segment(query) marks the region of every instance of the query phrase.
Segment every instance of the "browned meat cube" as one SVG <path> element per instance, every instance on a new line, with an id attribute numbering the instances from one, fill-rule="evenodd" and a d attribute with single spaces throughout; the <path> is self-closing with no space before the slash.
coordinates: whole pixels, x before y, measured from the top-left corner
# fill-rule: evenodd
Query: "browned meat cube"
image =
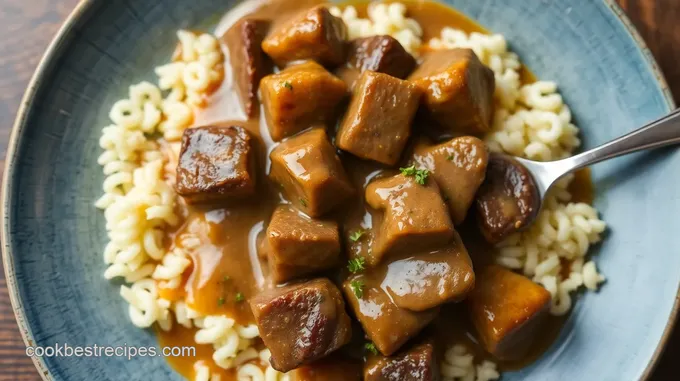
<path id="1" fill-rule="evenodd" d="M 266 232 L 266 240 L 268 259 L 271 271 L 271 276 L 274 282 L 281 283 L 298 277 L 330 268 L 338 264 L 341 250 L 338 226 L 336 222 L 312 219 L 289 206 L 279 206 L 274 212 Z"/>
<path id="2" fill-rule="evenodd" d="M 228 48 L 237 91 L 244 110 L 248 118 L 254 118 L 259 110 L 257 94 L 260 81 L 264 76 L 272 72 L 273 64 L 261 49 L 261 44 L 270 27 L 270 21 L 257 19 L 245 19 L 238 20 L 221 38 Z"/>
<path id="3" fill-rule="evenodd" d="M 364 330 L 366 334 L 383 355 L 390 356 L 398 350 L 411 338 L 415 336 L 439 314 L 439 308 L 418 312 L 401 308 L 394 304 L 388 294 L 382 289 L 380 284 L 362 274 L 357 274 L 349 277 L 343 284 L 343 291 L 347 301 Z"/>
<path id="4" fill-rule="evenodd" d="M 364 366 L 364 381 L 440 381 L 440 376 L 438 360 L 436 353 L 436 349 L 432 341 L 426 341 L 422 343 L 417 343 L 409 348 L 389 357 L 375 355 L 368 358 Z"/>
<path id="5" fill-rule="evenodd" d="M 334 16 L 323 6 L 318 6 L 294 15 L 290 20 L 274 30 L 262 43 L 262 48 L 279 66 L 283 66 L 288 62 L 300 60 L 314 60 L 325 66 L 336 66 L 343 62 L 345 57 L 345 41 L 347 37 L 347 30 L 343 20 Z"/>
<path id="6" fill-rule="evenodd" d="M 355 81 L 359 75 L 365 71 L 371 71 L 384 73 L 397 78 L 404 79 L 412 72 L 416 65 L 416 61 L 414 57 L 406 51 L 398 41 L 392 37 L 387 35 L 381 35 L 355 39 L 349 43 L 347 64 L 337 69 L 337 75 L 341 78 L 352 88 Z"/>
<path id="7" fill-rule="evenodd" d="M 272 139 L 276 141 L 295 134 L 316 124 L 328 122 L 334 116 L 336 107 L 347 95 L 347 89 L 344 82 L 331 74 L 318 64 L 310 61 L 292 66 L 276 74 L 270 75 L 263 78 L 260 84 L 261 95 L 268 128 Z"/>
<path id="8" fill-rule="evenodd" d="M 484 142 L 474 137 L 466 136 L 453 139 L 438 145 L 432 146 L 421 144 L 416 146 L 413 156 L 413 161 L 417 167 L 427 169 L 435 180 L 448 206 L 454 225 L 460 225 L 466 217 L 467 213 L 475 198 L 475 194 L 484 180 L 488 162 L 488 152 Z"/>
<path id="9" fill-rule="evenodd" d="M 481 231 L 488 242 L 493 243 L 499 242 L 511 234 L 527 227 L 533 222 L 539 210 L 540 202 L 537 188 L 532 176 L 524 166 L 509 156 L 493 152 L 490 156 L 485 180 L 479 190 L 476 197 L 477 220 Z"/>
<path id="10" fill-rule="evenodd" d="M 372 249 L 372 255 L 369 260 L 371 266 L 377 264 L 387 255 L 418 252 L 431 248 L 441 247 L 450 242 L 454 235 L 454 228 L 447 211 L 447 207 L 442 198 L 435 182 L 426 180 L 424 185 L 417 183 L 414 177 L 401 174 L 391 177 L 377 180 L 370 183 L 366 189 L 366 202 L 373 208 L 384 211 L 382 218 L 378 218 L 378 225 L 374 220 L 374 226 L 379 226 L 379 230 L 375 231 Z"/>
<path id="11" fill-rule="evenodd" d="M 471 260 L 465 247 L 459 235 L 454 231 L 454 240 L 445 248 L 434 251 L 426 251 L 415 254 L 411 253 L 403 254 L 385 261 L 378 266 L 367 271 L 366 277 L 374 279 L 388 294 L 397 306 L 415 311 L 424 311 L 438 306 L 445 303 L 462 301 L 475 286 L 475 277 Z"/>
<path id="12" fill-rule="evenodd" d="M 351 321 L 345 310 L 345 305 L 340 291 L 327 279 L 318 279 L 305 282 L 293 284 L 265 291 L 251 300 L 250 305 L 263 342 L 271 352 L 271 366 L 279 371 L 286 372 L 304 364 L 310 363 L 333 352 L 348 342 L 351 337 Z"/>
<path id="13" fill-rule="evenodd" d="M 348 110 L 338 130 L 336 141 L 338 147 L 353 154 L 359 158 L 372 160 L 389 165 L 394 165 L 398 161 L 410 135 L 412 122 L 419 104 L 422 93 L 414 84 L 385 74 L 367 71 L 361 75 L 356 84 Z"/>
<path id="14" fill-rule="evenodd" d="M 490 353 L 502 360 L 514 360 L 523 358 L 537 334 L 541 332 L 540 327 L 546 316 L 551 302 L 551 295 L 544 288 L 525 277 L 496 265 L 491 265 L 478 273 L 477 284 L 466 300 L 466 305 L 471 319 L 478 333 L 484 348 Z"/>
<path id="15" fill-rule="evenodd" d="M 439 124 L 446 132 L 453 134 L 468 134 L 479 135 L 490 131 L 493 108 L 493 96 L 495 85 L 495 79 L 492 70 L 482 64 L 471 49 L 453 49 L 432 52 L 425 56 L 422 63 L 408 78 L 414 82 L 426 93 L 422 100 L 426 114 Z"/>
<path id="16" fill-rule="evenodd" d="M 311 130 L 289 139 L 282 143 L 271 152 L 270 157 L 272 162 L 270 176 L 274 181 L 282 185 L 284 193 L 291 202 L 307 214 L 313 217 L 318 217 L 329 211 L 353 194 L 353 189 L 350 183 L 334 148 L 330 143 L 324 130 L 319 128 Z"/>
<path id="17" fill-rule="evenodd" d="M 362 381 L 362 366 L 361 362 L 347 358 L 344 356 L 333 354 L 327 357 L 310 364 L 300 367 L 291 371 L 286 374 L 291 381 Z"/>
<path id="18" fill-rule="evenodd" d="M 250 136 L 246 129 L 240 126 L 233 125 L 227 127 L 207 126 L 188 129 L 184 131 L 179 159 L 176 174 L 176 191 L 190 203 L 211 202 L 248 196 L 254 193 L 256 181 L 254 153 Z"/>

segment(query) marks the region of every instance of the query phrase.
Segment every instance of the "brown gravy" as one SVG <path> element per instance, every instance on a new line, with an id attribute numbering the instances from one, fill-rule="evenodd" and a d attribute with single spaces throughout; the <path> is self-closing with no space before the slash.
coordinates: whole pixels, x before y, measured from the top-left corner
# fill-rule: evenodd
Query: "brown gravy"
<path id="1" fill-rule="evenodd" d="M 263 117 L 243 122 L 245 117 L 233 87 L 233 80 L 227 50 L 224 82 L 207 100 L 206 107 L 197 111 L 194 126 L 214 124 L 236 119 L 248 129 L 257 143 L 259 192 L 257 197 L 245 204 L 215 207 L 191 207 L 184 224 L 173 236 L 171 247 L 183 248 L 189 252 L 193 263 L 185 274 L 183 287 L 176 290 L 161 289 L 161 296 L 171 300 L 186 298 L 189 307 L 204 314 L 227 314 L 241 324 L 248 324 L 254 321 L 247 301 L 265 287 L 266 263 L 261 263 L 257 250 L 261 234 L 277 204 L 287 203 L 279 189 L 271 184 L 266 175 L 269 170 L 269 154 L 275 145 L 270 138 Z M 235 370 L 222 370 L 212 360 L 213 346 L 196 344 L 193 337 L 196 331 L 175 324 L 170 332 L 157 330 L 160 346 L 196 346 L 196 357 L 173 357 L 168 359 L 173 368 L 185 377 L 193 380 L 195 363 L 199 361 L 209 366 L 213 374 L 219 374 L 223 381 L 236 380 Z M 418 20 L 424 31 L 423 41 L 439 35 L 442 27 L 451 26 L 470 32 L 488 33 L 486 30 L 465 16 L 446 6 L 430 1 L 400 0 L 408 6 L 409 17 Z M 362 191 L 333 217 L 342 224 L 347 256 L 367 255 L 372 238 L 370 231 L 359 242 L 352 242 L 347 236 L 359 229 L 370 229 L 379 215 L 365 205 Z M 281 19 L 292 12 L 325 2 L 320 0 L 256 0 L 242 3 L 236 11 L 228 13 L 222 20 L 216 31 L 218 37 L 232 24 L 245 14 L 255 14 L 260 17 Z M 439 335 L 449 343 L 457 342 L 466 343 L 479 359 L 489 357 L 477 343 L 472 329 L 457 305 L 447 305 L 434 325 Z M 341 159 L 355 188 L 363 190 L 368 182 L 377 176 L 393 174 L 396 170 L 362 161 L 341 152 Z M 560 331 L 564 318 L 551 317 L 529 355 L 520 362 L 499 364 L 501 369 L 517 369 L 531 363 L 549 347 Z M 569 189 L 577 202 L 593 202 L 593 188 L 588 169 L 577 173 Z M 493 249 L 479 240 L 467 236 L 463 227 L 463 238 L 475 263 L 480 264 L 488 260 Z M 344 4 L 356 6 L 360 17 L 366 17 L 367 2 L 351 1 Z M 532 83 L 536 78 L 523 67 L 521 75 L 522 83 Z M 192 248 L 191 235 L 198 238 L 198 246 Z M 345 270 L 340 269 L 330 276 L 335 277 Z"/>

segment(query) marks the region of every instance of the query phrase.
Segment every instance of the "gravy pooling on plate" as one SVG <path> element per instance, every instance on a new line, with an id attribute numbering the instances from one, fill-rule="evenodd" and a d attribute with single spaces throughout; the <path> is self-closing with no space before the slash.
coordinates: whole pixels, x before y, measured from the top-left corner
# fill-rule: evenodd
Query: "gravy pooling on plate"
<path id="1" fill-rule="evenodd" d="M 267 261 L 266 230 L 275 208 L 292 202 L 292 207 L 310 213 L 312 200 L 301 198 L 290 199 L 291 191 L 284 191 L 267 175 L 273 166 L 269 155 L 282 143 L 272 141 L 270 132 L 272 120 L 261 107 L 258 111 L 252 102 L 242 102 L 244 95 L 239 96 L 235 82 L 241 68 L 235 68 L 228 58 L 225 63 L 226 76 L 222 86 L 207 99 L 207 107 L 197 110 L 195 126 L 240 126 L 250 135 L 255 169 L 253 193 L 225 203 L 200 201 L 187 206 L 188 213 L 184 222 L 174 234 L 172 246 L 180 248 L 191 245 L 192 266 L 184 274 L 182 287 L 175 289 L 161 289 L 161 295 L 168 300 L 185 300 L 188 307 L 204 315 L 228 315 L 244 326 L 255 322 L 249 302 L 259 294 L 273 286 Z M 313 271 L 302 279 L 326 276 L 339 285 L 343 282 L 346 299 L 356 295 L 358 303 L 362 303 L 354 285 L 363 283 L 363 293 L 384 292 L 375 281 L 361 280 L 362 274 L 349 276 L 346 268 L 348 259 L 362 259 L 375 266 L 382 261 L 371 250 L 383 218 L 383 212 L 368 206 L 363 197 L 368 184 L 395 176 L 394 184 L 386 183 L 385 187 L 400 186 L 398 165 L 386 166 L 375 161 L 361 160 L 346 152 L 340 152 L 339 158 L 353 193 L 345 203 L 346 194 L 336 193 L 338 206 L 320 212 L 319 216 L 339 224 L 339 237 L 344 253 L 340 262 L 328 270 Z M 415 319 L 423 324 L 434 319 L 431 329 L 437 332 L 434 336 L 447 338 L 439 346 L 447 346 L 454 342 L 466 342 L 475 353 L 486 356 L 478 334 L 468 321 L 463 304 L 444 305 L 439 312 L 428 310 L 442 303 L 435 301 L 421 301 L 395 295 L 392 300 L 412 310 L 426 310 L 431 312 L 416 312 Z M 439 36 L 443 27 L 454 27 L 467 32 L 485 32 L 483 28 L 450 8 L 430 2 L 407 2 L 408 14 L 423 27 L 423 41 Z M 162 346 L 194 346 L 198 348 L 197 358 L 168 358 L 174 368 L 187 377 L 193 376 L 195 362 L 200 361 L 225 380 L 236 379 L 234 372 L 220 368 L 212 361 L 213 347 L 207 344 L 196 344 L 193 337 L 196 329 L 187 329 L 176 323 L 171 331 L 157 330 Z M 266 19 L 272 22 L 271 31 L 295 13 L 323 3 L 319 1 L 298 2 L 279 0 L 253 10 L 249 17 L 255 19 Z M 486 268 L 493 250 L 475 231 L 474 221 L 469 218 L 458 230 L 465 246 L 462 250 L 473 260 L 475 270 Z M 536 358 L 555 337 L 562 319 L 545 316 L 548 322 L 541 327 L 541 334 L 524 356 L 501 364 L 506 369 L 520 367 Z M 363 347 L 366 342 L 360 327 L 354 323 L 354 337 L 349 343 L 324 360 L 358 367 L 366 352 Z M 578 201 L 590 202 L 593 198 L 588 172 L 581 172 L 571 186 Z M 312 379 L 332 379 L 329 375 L 348 370 L 325 365 L 315 369 L 308 366 L 296 374 L 314 375 Z M 408 335 L 401 339 L 382 344 L 378 335 L 372 340 L 384 352 L 395 352 L 414 335 Z M 341 113 L 318 120 L 331 138 L 335 136 L 335 127 L 342 117 Z M 293 85 L 294 77 L 282 76 L 283 90 Z M 522 70 L 522 83 L 531 83 L 534 79 L 528 71 Z M 357 2 L 356 7 L 360 17 L 366 14 L 366 4 Z M 324 62 L 335 60 L 330 52 L 320 58 Z M 276 53 L 279 61 L 289 59 L 285 53 Z M 411 141 L 416 141 L 421 134 L 414 129 Z M 187 236 L 198 237 L 200 242 L 187 241 Z M 425 186 L 407 178 L 414 187 Z M 434 177 L 430 174 L 427 184 L 434 184 Z M 219 30 L 229 30 L 229 25 L 220 25 Z M 419 115 L 413 125 L 424 122 Z M 323 206 L 334 200 L 321 200 Z M 399 159 L 405 168 L 410 163 Z M 313 14 L 309 18 L 329 16 Z M 434 135 L 435 141 L 447 141 Z M 404 152 L 413 152 L 410 144 Z M 382 268 L 382 272 L 399 271 Z M 225 18 L 233 23 L 239 19 Z M 239 52 L 224 52 L 228 56 Z M 258 342 L 255 347 L 262 348 L 262 343 Z M 346 310 L 352 311 L 349 301 Z M 402 150 L 398 148 L 397 161 Z"/>

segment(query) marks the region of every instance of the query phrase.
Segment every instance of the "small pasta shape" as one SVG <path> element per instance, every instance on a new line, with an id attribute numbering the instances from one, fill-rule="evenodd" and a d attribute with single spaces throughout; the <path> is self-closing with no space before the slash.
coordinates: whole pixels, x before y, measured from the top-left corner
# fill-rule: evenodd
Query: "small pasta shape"
<path id="1" fill-rule="evenodd" d="M 137 108 L 141 108 L 148 103 L 154 106 L 160 106 L 162 99 L 162 95 L 160 89 L 154 85 L 145 81 L 138 84 L 130 86 L 129 93 L 131 103 L 135 105 Z"/>
<path id="2" fill-rule="evenodd" d="M 141 124 L 143 115 L 142 114 L 141 108 L 129 100 L 123 99 L 114 104 L 109 114 L 110 119 L 117 125 L 129 129 L 133 129 Z"/>

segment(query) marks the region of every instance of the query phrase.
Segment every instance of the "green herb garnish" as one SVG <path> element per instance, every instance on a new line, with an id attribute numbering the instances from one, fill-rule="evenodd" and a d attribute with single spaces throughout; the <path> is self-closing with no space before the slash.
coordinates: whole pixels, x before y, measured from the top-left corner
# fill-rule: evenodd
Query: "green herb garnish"
<path id="1" fill-rule="evenodd" d="M 365 258 L 363 257 L 357 257 L 357 258 L 349 260 L 347 268 L 352 273 L 356 273 L 365 269 L 364 264 L 365 266 Z"/>
<path id="2" fill-rule="evenodd" d="M 235 301 L 237 302 L 241 302 L 245 299 L 244 295 L 240 292 L 235 295 Z"/>
<path id="3" fill-rule="evenodd" d="M 362 298 L 363 294 L 364 282 L 359 280 L 354 280 L 350 282 L 350 286 L 353 292 L 357 297 L 358 298 Z"/>
<path id="4" fill-rule="evenodd" d="M 373 342 L 369 342 L 364 345 L 364 348 L 369 351 L 375 355 L 378 355 L 378 351 L 374 343 Z"/>
<path id="5" fill-rule="evenodd" d="M 454 156 L 452 155 L 448 155 L 446 159 L 449 161 L 453 161 L 454 160 Z"/>
<path id="6" fill-rule="evenodd" d="M 230 279 L 230 277 L 226 275 L 225 275 L 222 280 L 224 281 L 222 282 L 228 282 Z"/>
<path id="7" fill-rule="evenodd" d="M 293 86 L 292 85 L 289 81 L 285 81 L 283 84 L 284 87 L 291 91 L 293 90 Z"/>
<path id="8" fill-rule="evenodd" d="M 364 235 L 365 231 L 361 229 L 358 230 L 351 234 L 349 238 L 354 242 L 358 241 L 363 235 Z"/>
<path id="9" fill-rule="evenodd" d="M 417 183 L 421 185 L 425 185 L 427 179 L 430 172 L 426 169 L 416 169 L 415 165 L 409 166 L 411 167 L 400 168 L 401 173 L 405 176 L 414 176 Z"/>
<path id="10" fill-rule="evenodd" d="M 307 203 L 305 199 L 301 198 L 299 199 L 300 203 L 303 207 L 307 207 Z"/>
<path id="11" fill-rule="evenodd" d="M 218 306 L 222 306 L 225 302 L 225 299 L 223 297 L 219 297 L 217 302 L 218 304 Z"/>

